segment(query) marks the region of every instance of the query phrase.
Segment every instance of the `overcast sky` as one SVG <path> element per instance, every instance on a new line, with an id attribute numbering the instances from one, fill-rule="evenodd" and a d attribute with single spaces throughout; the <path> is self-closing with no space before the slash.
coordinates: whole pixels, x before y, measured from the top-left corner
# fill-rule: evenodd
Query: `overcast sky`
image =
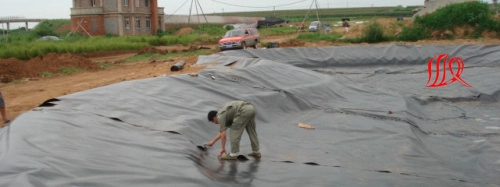
<path id="1" fill-rule="evenodd" d="M 191 2 L 198 1 L 204 13 L 214 13 L 242 11 L 266 11 L 271 10 L 300 9 L 308 9 L 314 0 L 225 0 L 158 0 L 159 6 L 165 8 L 165 15 L 176 14 L 189 14 Z M 61 19 L 70 19 L 70 9 L 72 6 L 72 0 L 50 0 L 46 1 L 38 0 L 0 0 L 0 17 L 20 16 L 28 18 Z M 334 8 L 357 7 L 365 7 L 396 6 L 400 5 L 404 6 L 423 5 L 424 0 L 317 0 L 320 8 Z M 196 9 L 192 8 L 192 12 L 196 14 Z M 491 0 L 481 0 L 487 2 L 491 2 Z"/>

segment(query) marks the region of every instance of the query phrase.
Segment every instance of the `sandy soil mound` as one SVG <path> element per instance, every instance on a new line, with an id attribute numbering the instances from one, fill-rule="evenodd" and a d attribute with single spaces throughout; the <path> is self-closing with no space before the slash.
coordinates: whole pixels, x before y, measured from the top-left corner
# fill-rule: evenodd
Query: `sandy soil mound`
<path id="1" fill-rule="evenodd" d="M 181 29 L 175 33 L 176 36 L 180 36 L 190 34 L 195 30 L 191 28 L 183 28 Z"/>
<path id="2" fill-rule="evenodd" d="M 68 54 L 61 54 L 51 53 L 41 58 L 39 57 L 27 61 L 19 60 L 13 58 L 0 60 L 0 81 L 5 83 L 13 81 L 18 79 L 27 78 L 40 77 L 42 73 L 48 73 L 57 74 L 61 72 L 61 68 L 76 68 L 87 71 L 91 71 L 100 69 L 100 67 L 89 59 L 83 57 L 78 55 Z"/>
<path id="3" fill-rule="evenodd" d="M 305 45 L 305 42 L 300 40 L 294 39 L 290 40 L 287 41 L 279 43 L 280 47 L 301 47 Z"/>

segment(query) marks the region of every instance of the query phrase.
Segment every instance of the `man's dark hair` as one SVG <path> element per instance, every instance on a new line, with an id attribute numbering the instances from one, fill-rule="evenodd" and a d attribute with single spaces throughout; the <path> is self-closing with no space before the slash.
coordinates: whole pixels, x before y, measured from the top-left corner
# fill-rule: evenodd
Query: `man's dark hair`
<path id="1" fill-rule="evenodd" d="M 208 117 L 208 121 L 212 121 L 215 116 L 216 118 L 217 112 L 218 111 L 210 111 L 208 114 L 207 119 Z"/>

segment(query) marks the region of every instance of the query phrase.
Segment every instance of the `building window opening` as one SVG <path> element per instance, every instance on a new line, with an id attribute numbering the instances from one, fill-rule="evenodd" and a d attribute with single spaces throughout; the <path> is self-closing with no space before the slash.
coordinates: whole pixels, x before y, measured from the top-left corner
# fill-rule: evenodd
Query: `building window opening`
<path id="1" fill-rule="evenodd" d="M 149 7 L 149 0 L 145 0 L 145 7 Z"/>
<path id="2" fill-rule="evenodd" d="M 162 18 L 160 17 L 158 17 L 158 26 L 159 28 L 157 29 L 161 29 L 162 27 Z"/>
<path id="3" fill-rule="evenodd" d="M 151 28 L 151 20 L 149 16 L 147 16 L 145 21 L 146 25 L 146 28 Z"/>
<path id="4" fill-rule="evenodd" d="M 124 23 L 125 29 L 130 29 L 130 16 L 129 18 L 128 16 L 124 18 Z"/>
<path id="5" fill-rule="evenodd" d="M 91 5 L 92 7 L 96 7 L 96 0 L 91 0 Z"/>
<path id="6" fill-rule="evenodd" d="M 127 0 L 123 0 L 123 6 L 129 6 L 129 1 Z"/>
<path id="7" fill-rule="evenodd" d="M 136 28 L 139 29 L 141 28 L 141 22 L 140 17 L 137 17 L 135 18 L 136 22 Z"/>

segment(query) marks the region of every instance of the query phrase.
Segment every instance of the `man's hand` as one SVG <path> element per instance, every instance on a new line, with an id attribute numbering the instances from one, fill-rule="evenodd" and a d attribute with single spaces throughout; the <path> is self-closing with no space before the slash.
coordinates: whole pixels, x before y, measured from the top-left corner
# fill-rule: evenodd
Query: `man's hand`
<path id="1" fill-rule="evenodd" d="M 213 140 L 208 142 L 207 144 L 206 142 L 206 145 L 211 146 L 215 144 L 220 138 L 221 140 L 221 133 L 219 132 L 214 138 Z"/>
<path id="2" fill-rule="evenodd" d="M 220 158 L 225 152 L 227 154 L 225 149 L 223 148 L 222 148 L 217 157 L 218 158 Z"/>

